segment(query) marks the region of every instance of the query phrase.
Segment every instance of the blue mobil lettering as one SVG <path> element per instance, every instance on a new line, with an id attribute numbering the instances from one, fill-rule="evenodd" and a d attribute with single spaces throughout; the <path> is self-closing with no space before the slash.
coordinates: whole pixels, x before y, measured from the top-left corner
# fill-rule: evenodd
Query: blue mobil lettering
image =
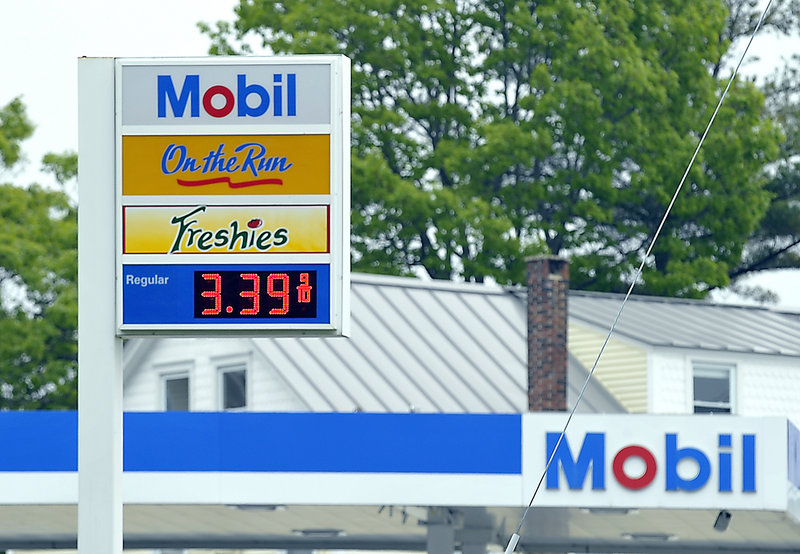
<path id="1" fill-rule="evenodd" d="M 586 433 L 576 459 L 565 437 L 559 444 L 560 433 L 547 433 L 547 461 L 556 452 L 546 474 L 546 485 L 548 489 L 560 489 L 559 477 L 562 471 L 570 489 L 581 490 L 591 467 L 591 489 L 605 490 L 606 462 L 605 433 Z M 692 447 L 678 447 L 678 434 L 666 433 L 663 466 L 666 491 L 695 491 L 705 486 L 710 479 L 712 471 L 712 458 L 700 449 Z M 652 450 L 639 445 L 628 445 L 614 454 L 611 467 L 614 478 L 622 486 L 631 490 L 639 490 L 651 485 L 660 467 Z M 718 476 L 717 489 L 721 492 L 733 491 L 732 463 L 733 451 L 731 434 L 718 434 L 717 472 Z M 755 434 L 741 434 L 741 467 L 742 471 L 741 492 L 756 492 L 755 463 Z M 641 476 L 631 477 L 625 472 L 624 463 L 631 457 L 639 458 L 645 464 L 645 471 Z M 697 468 L 697 474 L 691 478 L 682 477 L 678 472 L 678 464 L 684 460 L 692 460 Z"/>
<path id="2" fill-rule="evenodd" d="M 285 74 L 274 74 L 271 90 L 259 83 L 248 83 L 246 74 L 237 74 L 235 93 L 229 88 L 220 84 L 210 86 L 201 92 L 199 74 L 190 74 L 185 76 L 178 88 L 171 75 L 157 75 L 157 109 L 159 118 L 166 118 L 169 110 L 174 118 L 184 117 L 188 107 L 189 117 L 200 117 L 201 106 L 205 113 L 216 118 L 222 118 L 232 113 L 235 107 L 237 117 L 259 117 L 265 115 L 271 109 L 271 115 L 277 117 L 286 116 L 291 117 L 297 115 L 296 74 L 291 73 Z"/>

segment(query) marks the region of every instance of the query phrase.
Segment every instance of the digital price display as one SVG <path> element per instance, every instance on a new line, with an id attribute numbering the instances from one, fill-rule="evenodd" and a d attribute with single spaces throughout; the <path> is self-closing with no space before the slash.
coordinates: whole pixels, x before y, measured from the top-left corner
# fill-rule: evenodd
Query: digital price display
<path id="1" fill-rule="evenodd" d="M 124 322 L 131 331 L 137 331 L 141 326 L 159 324 L 190 330 L 213 329 L 221 330 L 258 329 L 292 329 L 302 326 L 325 326 L 331 323 L 331 272 L 328 264 L 132 264 L 123 266 L 121 277 L 123 293 Z"/>
<path id="2" fill-rule="evenodd" d="M 194 316 L 199 319 L 210 318 L 315 318 L 317 311 L 317 271 L 194 271 Z"/>

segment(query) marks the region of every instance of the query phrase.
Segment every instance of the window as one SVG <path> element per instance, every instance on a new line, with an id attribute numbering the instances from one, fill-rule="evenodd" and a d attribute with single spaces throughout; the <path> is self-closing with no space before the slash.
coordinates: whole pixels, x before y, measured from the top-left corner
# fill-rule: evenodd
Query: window
<path id="1" fill-rule="evenodd" d="M 228 410 L 242 409 L 247 407 L 247 376 L 245 367 L 239 367 L 232 368 L 222 368 L 221 374 L 222 410 Z"/>
<path id="2" fill-rule="evenodd" d="M 164 407 L 166 411 L 189 411 L 189 375 L 169 375 L 163 377 L 164 401 Z"/>
<path id="3" fill-rule="evenodd" d="M 718 364 L 707 364 L 694 364 L 693 373 L 693 385 L 694 413 L 733 413 L 732 394 L 732 382 L 733 366 Z"/>

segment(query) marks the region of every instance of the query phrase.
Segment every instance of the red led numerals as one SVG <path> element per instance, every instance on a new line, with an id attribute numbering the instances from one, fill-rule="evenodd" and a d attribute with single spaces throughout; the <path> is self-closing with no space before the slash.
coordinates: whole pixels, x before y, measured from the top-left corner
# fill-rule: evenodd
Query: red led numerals
<path id="1" fill-rule="evenodd" d="M 270 297 L 276 298 L 280 298 L 282 305 L 279 307 L 274 308 L 269 311 L 269 315 L 283 315 L 289 312 L 289 276 L 284 273 L 275 273 L 268 276 L 267 292 Z M 275 285 L 276 281 L 281 283 L 280 288 L 276 290 Z"/>
<path id="2" fill-rule="evenodd" d="M 239 296 L 243 298 L 250 298 L 252 301 L 252 306 L 248 308 L 242 308 L 239 313 L 241 315 L 255 315 L 259 313 L 260 309 L 260 276 L 256 273 L 243 273 L 239 275 L 243 281 L 251 281 L 252 286 L 252 290 L 243 290 L 239 292 Z"/>
<path id="3" fill-rule="evenodd" d="M 257 319 L 265 318 L 315 318 L 317 310 L 316 271 L 257 271 L 223 270 L 214 272 L 210 271 L 194 271 L 194 318 L 207 318 Z"/>
<path id="4" fill-rule="evenodd" d="M 297 291 L 298 295 L 297 299 L 298 303 L 311 303 L 311 290 L 312 288 L 309 283 L 309 273 L 302 273 L 298 276 L 301 284 L 297 286 Z"/>
<path id="5" fill-rule="evenodd" d="M 209 298 L 213 299 L 213 307 L 204 309 L 201 315 L 218 315 L 221 311 L 221 297 L 222 279 L 220 274 L 216 273 L 202 273 L 202 279 L 213 282 L 214 286 L 213 290 L 206 290 L 201 293 L 202 298 Z"/>

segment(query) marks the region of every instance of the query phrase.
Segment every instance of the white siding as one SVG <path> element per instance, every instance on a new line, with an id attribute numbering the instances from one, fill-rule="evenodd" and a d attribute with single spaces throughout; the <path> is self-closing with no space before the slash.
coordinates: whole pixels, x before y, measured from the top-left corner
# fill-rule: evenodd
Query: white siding
<path id="1" fill-rule="evenodd" d="M 136 376 L 126 380 L 124 385 L 123 404 L 123 411 L 154 411 L 159 410 L 158 374 L 152 369 L 152 365 L 148 365 L 147 369 L 138 371 Z M 190 375 L 190 403 L 192 400 L 191 386 L 192 386 Z"/>
<path id="2" fill-rule="evenodd" d="M 220 409 L 220 368 L 235 365 L 244 365 L 247 369 L 248 411 L 298 411 L 307 409 L 294 392 L 280 377 L 275 370 L 254 348 L 251 339 L 232 339 L 203 339 L 142 339 L 153 341 L 144 359 L 137 360 L 136 367 L 126 368 L 123 406 L 125 411 L 158 411 L 164 409 L 163 399 L 162 376 L 187 371 L 189 375 L 190 407 L 191 411 L 216 411 Z"/>
<path id="3" fill-rule="evenodd" d="M 735 414 L 748 417 L 765 416 L 778 416 L 787 417 L 796 425 L 800 425 L 800 358 L 754 354 L 675 349 L 662 349 L 653 351 L 650 362 L 651 388 L 651 412 L 662 414 L 693 413 L 692 367 L 695 362 L 724 364 L 733 366 L 733 409 Z"/>
<path id="4" fill-rule="evenodd" d="M 295 411 L 311 411 L 311 407 L 305 405 L 298 396 L 284 380 L 268 360 L 264 357 L 259 349 L 255 349 L 253 357 L 253 370 L 249 377 L 251 385 L 253 403 L 250 411 L 288 412 Z"/>
<path id="5" fill-rule="evenodd" d="M 685 414 L 693 412 L 692 403 L 692 386 L 690 361 L 685 351 L 670 349 L 651 351 L 649 359 L 649 382 L 650 412 L 658 414 Z"/>
<path id="6" fill-rule="evenodd" d="M 744 360 L 737 369 L 737 413 L 744 416 L 784 416 L 789 418 L 796 426 L 800 426 L 800 359 L 775 357 L 754 357 Z"/>

